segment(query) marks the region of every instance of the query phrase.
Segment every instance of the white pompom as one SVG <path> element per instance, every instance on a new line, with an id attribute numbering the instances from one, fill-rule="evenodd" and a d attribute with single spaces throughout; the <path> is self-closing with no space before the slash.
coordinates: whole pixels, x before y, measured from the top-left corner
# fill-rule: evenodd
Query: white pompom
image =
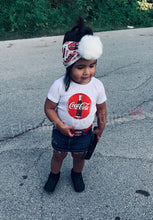
<path id="1" fill-rule="evenodd" d="M 86 59 L 87 60 L 93 60 L 97 59 L 102 55 L 103 51 L 103 46 L 99 37 L 97 36 L 90 35 L 86 35 L 82 38 L 81 39 L 79 43 L 78 50 L 78 51 L 82 58 Z"/>

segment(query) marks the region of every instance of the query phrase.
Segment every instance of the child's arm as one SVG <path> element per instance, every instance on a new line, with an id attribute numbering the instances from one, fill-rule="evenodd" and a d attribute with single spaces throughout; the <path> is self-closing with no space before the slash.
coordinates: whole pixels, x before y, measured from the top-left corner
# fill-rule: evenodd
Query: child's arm
<path id="1" fill-rule="evenodd" d="M 44 110 L 46 114 L 46 115 L 51 122 L 53 122 L 53 123 L 61 132 L 62 133 L 65 135 L 67 135 L 72 137 L 73 135 L 70 130 L 72 129 L 76 129 L 74 127 L 67 125 L 63 124 L 63 123 L 58 116 L 56 110 L 55 110 L 57 106 L 58 103 L 53 102 L 48 99 L 46 99 L 45 103 Z"/>
<path id="2" fill-rule="evenodd" d="M 97 122 L 98 128 L 93 132 L 97 134 L 97 138 L 99 142 L 101 136 L 106 124 L 106 117 L 107 115 L 106 104 L 105 102 L 101 104 L 97 104 L 96 107 L 97 105 L 97 110 L 96 114 L 97 118 Z"/>

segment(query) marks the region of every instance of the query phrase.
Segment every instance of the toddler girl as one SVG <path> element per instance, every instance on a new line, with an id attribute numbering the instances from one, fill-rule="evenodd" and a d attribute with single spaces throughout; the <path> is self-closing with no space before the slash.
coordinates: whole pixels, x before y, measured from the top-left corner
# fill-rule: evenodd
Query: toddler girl
<path id="1" fill-rule="evenodd" d="M 99 37 L 95 36 L 90 28 L 85 26 L 83 19 L 79 18 L 78 24 L 64 35 L 63 46 L 62 50 L 63 54 L 63 63 L 66 68 L 66 74 L 53 83 L 48 93 L 48 96 L 45 103 L 45 112 L 49 120 L 54 124 L 52 136 L 53 155 L 51 161 L 51 171 L 44 188 L 48 192 L 53 192 L 60 177 L 60 170 L 64 159 L 70 151 L 73 159 L 73 167 L 71 171 L 71 177 L 75 191 L 78 192 L 82 192 L 85 188 L 85 186 L 82 175 L 82 171 L 84 166 L 84 162 L 83 155 L 88 149 L 91 140 L 92 130 L 92 125 L 95 115 L 97 116 L 97 123 L 98 127 L 94 132 L 97 136 L 98 142 L 106 125 L 106 103 L 105 105 L 106 97 L 104 87 L 101 81 L 94 77 L 96 68 L 97 60 L 102 54 L 102 44 Z"/>

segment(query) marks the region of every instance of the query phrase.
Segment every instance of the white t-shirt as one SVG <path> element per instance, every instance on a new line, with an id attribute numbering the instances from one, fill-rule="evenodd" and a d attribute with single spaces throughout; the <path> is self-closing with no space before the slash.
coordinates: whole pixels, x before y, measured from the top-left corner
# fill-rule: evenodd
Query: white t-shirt
<path id="1" fill-rule="evenodd" d="M 68 91 L 65 91 L 64 76 L 62 76 L 62 77 L 56 80 L 52 85 L 48 93 L 48 99 L 56 103 L 58 103 L 57 108 L 56 110 L 59 117 L 62 121 L 65 124 L 73 126 L 77 129 L 83 129 L 87 128 L 93 123 L 96 111 L 96 104 L 100 104 L 105 102 L 107 98 L 106 97 L 105 90 L 103 85 L 101 81 L 92 76 L 92 78 L 88 84 L 80 84 L 76 83 L 73 81 L 71 81 Z"/>

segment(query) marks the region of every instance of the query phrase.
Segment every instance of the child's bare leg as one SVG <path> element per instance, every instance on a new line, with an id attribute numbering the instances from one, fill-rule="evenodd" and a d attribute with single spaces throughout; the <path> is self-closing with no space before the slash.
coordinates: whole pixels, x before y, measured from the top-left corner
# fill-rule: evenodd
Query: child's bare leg
<path id="1" fill-rule="evenodd" d="M 84 164 L 84 159 L 82 159 L 84 153 L 72 153 L 73 161 L 73 171 L 79 173 L 83 170 Z"/>
<path id="2" fill-rule="evenodd" d="M 53 192 L 57 184 L 60 177 L 60 171 L 62 164 L 62 163 L 64 159 L 67 155 L 67 153 L 63 152 L 54 151 L 53 154 L 51 162 L 51 171 L 49 175 L 48 179 L 44 187 L 44 189 L 48 192 Z"/>
<path id="3" fill-rule="evenodd" d="M 72 153 L 73 161 L 73 169 L 71 171 L 71 176 L 75 191 L 77 192 L 81 192 L 85 189 L 85 185 L 83 180 L 81 171 L 83 170 L 84 164 L 84 159 L 82 159 L 82 157 L 84 153 Z"/>
<path id="4" fill-rule="evenodd" d="M 55 174 L 58 174 L 59 173 L 64 159 L 67 155 L 67 153 L 65 152 L 59 152 L 54 150 L 51 162 L 51 172 Z"/>

